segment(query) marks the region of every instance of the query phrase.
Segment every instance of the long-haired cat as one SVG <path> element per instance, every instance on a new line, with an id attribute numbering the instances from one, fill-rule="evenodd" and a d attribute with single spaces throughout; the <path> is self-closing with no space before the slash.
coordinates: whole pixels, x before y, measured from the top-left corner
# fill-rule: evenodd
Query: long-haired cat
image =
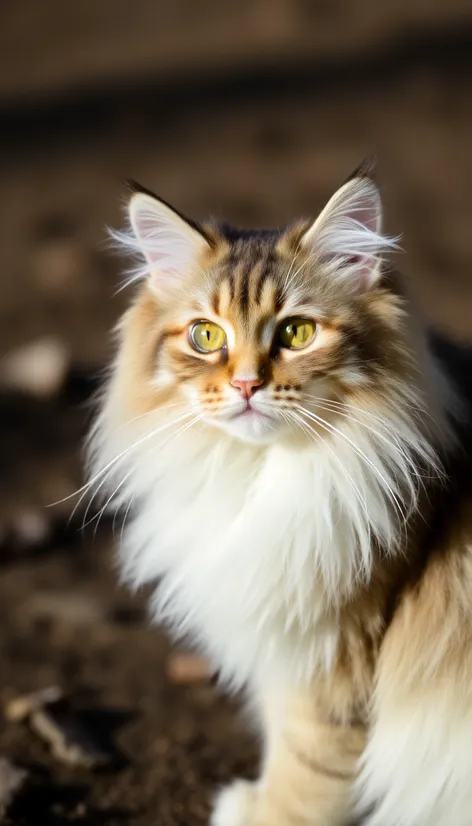
<path id="1" fill-rule="evenodd" d="M 116 237 L 142 260 L 132 277 L 138 284 L 136 297 L 119 325 L 117 353 L 91 440 L 92 485 L 125 509 L 120 551 L 124 577 L 133 584 L 156 583 L 153 613 L 178 635 L 189 635 L 231 687 L 245 690 L 263 734 L 261 777 L 254 785 L 240 779 L 217 795 L 212 826 L 340 826 L 362 816 L 368 826 L 472 826 L 472 523 L 454 476 L 456 406 L 448 377 L 435 355 L 405 285 L 386 260 L 395 241 L 382 233 L 382 205 L 371 163 L 364 163 L 337 192 L 315 220 L 302 220 L 280 231 L 243 231 L 218 223 L 197 225 L 145 190 L 135 187 L 129 198 L 130 231 Z"/>

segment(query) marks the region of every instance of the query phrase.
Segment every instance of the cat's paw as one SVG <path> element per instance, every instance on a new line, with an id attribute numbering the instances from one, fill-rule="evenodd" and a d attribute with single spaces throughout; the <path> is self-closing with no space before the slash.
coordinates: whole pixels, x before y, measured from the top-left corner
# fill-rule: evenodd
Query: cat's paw
<path id="1" fill-rule="evenodd" d="M 245 781 L 239 780 L 224 789 L 217 795 L 213 812 L 210 822 L 210 826 L 250 826 L 253 817 L 253 813 L 256 796 L 256 788 L 255 784 Z"/>

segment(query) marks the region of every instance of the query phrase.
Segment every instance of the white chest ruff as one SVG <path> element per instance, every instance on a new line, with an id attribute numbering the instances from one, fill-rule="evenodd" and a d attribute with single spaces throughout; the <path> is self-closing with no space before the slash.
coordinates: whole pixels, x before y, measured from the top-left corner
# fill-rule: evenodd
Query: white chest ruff
<path id="1" fill-rule="evenodd" d="M 278 680 L 289 674 L 291 679 L 309 680 L 321 665 L 329 665 L 336 651 L 338 632 L 334 609 L 339 598 L 347 593 L 358 575 L 368 575 L 372 534 L 387 542 L 396 532 L 381 485 L 365 481 L 362 497 L 355 492 L 340 463 L 327 460 L 319 448 L 296 452 L 277 445 L 261 452 L 239 445 L 187 455 L 192 448 L 191 438 L 171 464 L 161 455 L 158 470 L 140 468 L 132 484 L 144 497 L 125 533 L 121 554 L 125 578 L 137 584 L 160 580 L 153 603 L 156 618 L 163 621 L 179 634 L 188 635 L 207 653 L 226 679 L 238 686 L 260 670 Z M 362 468 L 351 467 L 350 473 L 358 473 L 357 489 L 363 483 Z"/>

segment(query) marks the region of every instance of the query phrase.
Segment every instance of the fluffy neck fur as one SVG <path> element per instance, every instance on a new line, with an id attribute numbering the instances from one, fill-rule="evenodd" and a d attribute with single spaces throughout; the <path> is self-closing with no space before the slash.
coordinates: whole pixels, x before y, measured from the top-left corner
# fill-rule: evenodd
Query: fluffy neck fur
<path id="1" fill-rule="evenodd" d="M 421 493 L 438 479 L 440 434 L 446 432 L 437 391 L 442 381 L 429 355 L 416 374 L 418 385 L 390 382 L 378 393 L 375 411 L 353 400 L 334 414 L 326 440 L 301 433 L 264 446 L 247 445 L 201 423 L 177 424 L 172 407 L 154 410 L 135 418 L 135 389 L 129 370 L 137 357 L 132 329 L 139 311 L 139 300 L 122 327 L 122 345 L 92 441 L 93 469 L 96 485 L 111 491 L 113 501 L 124 510 L 120 553 L 124 578 L 136 586 L 159 582 L 152 605 L 155 617 L 166 622 L 178 635 L 188 635 L 213 660 L 226 680 L 237 687 L 263 673 L 279 680 L 311 681 L 318 668 L 329 668 L 335 659 L 342 631 L 341 612 L 371 586 L 380 562 L 387 567 L 391 558 L 403 556 L 411 540 L 411 524 L 420 507 L 427 513 Z"/>

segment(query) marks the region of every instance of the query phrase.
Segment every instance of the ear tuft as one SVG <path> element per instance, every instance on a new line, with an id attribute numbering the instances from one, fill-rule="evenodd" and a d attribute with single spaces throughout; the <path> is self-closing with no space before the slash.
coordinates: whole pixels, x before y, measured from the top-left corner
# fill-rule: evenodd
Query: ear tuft
<path id="1" fill-rule="evenodd" d="M 125 285 L 150 276 L 153 287 L 160 293 L 165 293 L 179 285 L 183 278 L 191 272 L 200 257 L 209 247 L 208 241 L 196 224 L 189 221 L 152 193 L 134 182 L 128 181 L 128 188 L 130 195 L 128 206 L 128 214 L 130 226 L 130 232 L 111 232 L 112 238 L 129 253 L 139 257 L 140 263 L 129 275 Z"/>
<path id="2" fill-rule="evenodd" d="M 375 180 L 376 165 L 374 158 L 367 158 L 333 196 L 319 216 L 303 236 L 301 244 L 310 249 L 320 265 L 341 276 L 354 288 L 361 291 L 372 287 L 380 277 L 382 256 L 386 251 L 398 248 L 398 239 L 391 238 L 382 234 L 382 204 L 379 190 Z"/>
<path id="3" fill-rule="evenodd" d="M 369 156 L 366 156 L 346 180 L 345 183 L 357 178 L 362 178 L 367 179 L 376 184 L 377 180 L 377 175 L 378 161 L 376 155 L 373 154 Z"/>

